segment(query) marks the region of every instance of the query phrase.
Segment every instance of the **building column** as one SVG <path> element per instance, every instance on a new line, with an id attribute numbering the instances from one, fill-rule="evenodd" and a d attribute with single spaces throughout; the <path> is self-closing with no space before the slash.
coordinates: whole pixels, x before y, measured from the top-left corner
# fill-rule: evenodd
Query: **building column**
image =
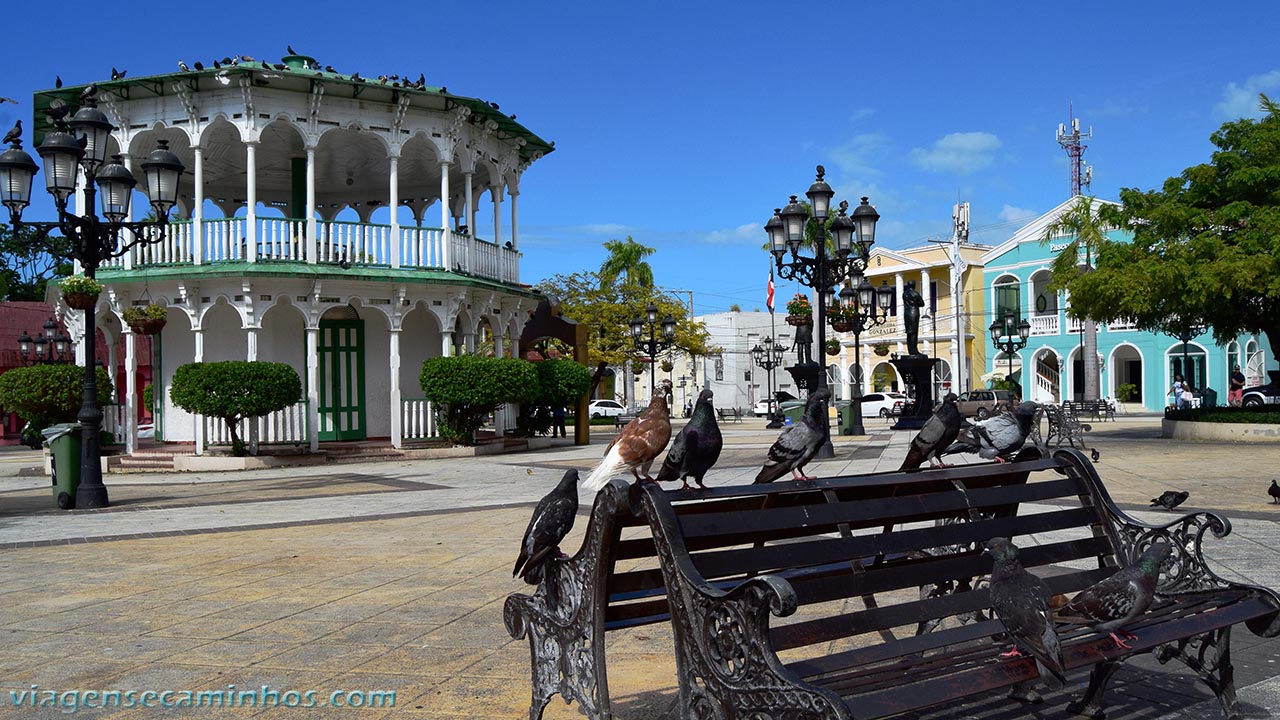
<path id="1" fill-rule="evenodd" d="M 246 246 L 243 250 L 244 255 L 243 259 L 249 262 L 256 262 L 257 248 L 257 236 L 258 232 L 257 223 L 256 151 L 257 141 L 246 142 Z"/>
<path id="2" fill-rule="evenodd" d="M 934 298 L 928 269 L 921 269 L 921 295 L 925 303 L 923 311 L 929 315 L 931 323 L 928 335 L 925 328 L 921 326 L 919 336 L 922 344 L 927 344 L 930 356 L 936 355 L 936 351 L 932 343 L 932 328 L 936 327 L 936 314 Z"/>
<path id="3" fill-rule="evenodd" d="M 309 326 L 306 330 L 306 336 L 308 421 L 308 445 L 311 452 L 317 452 L 319 448 L 318 442 L 319 424 L 319 327 Z"/>
<path id="4" fill-rule="evenodd" d="M 400 227 L 398 219 L 398 210 L 400 203 L 398 177 L 398 166 L 399 154 L 394 154 L 389 157 L 390 168 L 389 175 L 389 207 L 391 211 L 390 264 L 391 268 L 399 268 L 401 264 L 401 250 Z M 393 442 L 397 436 L 393 432 Z"/>
<path id="5" fill-rule="evenodd" d="M 203 205 L 205 200 L 203 174 L 203 148 L 198 144 L 193 147 L 194 159 L 194 206 L 192 216 L 192 260 L 195 265 L 203 264 L 204 246 L 203 221 Z"/>
<path id="6" fill-rule="evenodd" d="M 123 329 L 125 344 L 125 371 L 126 375 L 125 410 L 125 434 L 126 454 L 132 455 L 137 450 L 137 397 L 138 393 L 137 376 L 136 336 L 126 324 Z"/>
<path id="7" fill-rule="evenodd" d="M 305 259 L 308 264 L 316 264 L 318 260 L 318 238 L 316 218 L 316 165 L 315 148 L 308 146 L 306 150 L 306 204 L 305 211 L 306 215 L 305 246 Z"/>
<path id="8" fill-rule="evenodd" d="M 393 446 L 398 449 L 403 446 L 403 421 L 402 398 L 400 371 L 401 366 L 400 343 L 401 327 L 391 327 L 389 331 L 390 390 L 389 394 L 390 410 L 390 426 L 391 442 Z"/>
<path id="9" fill-rule="evenodd" d="M 452 271 L 454 265 L 452 247 L 451 221 L 449 203 L 449 170 L 450 162 L 442 160 L 440 164 L 441 176 L 440 194 L 441 210 L 441 238 L 442 246 L 440 255 L 444 271 Z"/>
<path id="10" fill-rule="evenodd" d="M 199 456 L 204 454 L 205 447 L 205 432 L 203 416 L 193 414 L 194 424 L 195 455 Z M 202 327 L 193 328 L 194 348 L 193 362 L 203 362 L 204 348 L 204 333 Z"/>
<path id="11" fill-rule="evenodd" d="M 895 291 L 897 314 L 895 321 L 896 328 L 899 334 L 905 332 L 905 317 L 903 296 L 904 286 L 903 276 L 901 272 L 894 273 L 895 285 Z"/>

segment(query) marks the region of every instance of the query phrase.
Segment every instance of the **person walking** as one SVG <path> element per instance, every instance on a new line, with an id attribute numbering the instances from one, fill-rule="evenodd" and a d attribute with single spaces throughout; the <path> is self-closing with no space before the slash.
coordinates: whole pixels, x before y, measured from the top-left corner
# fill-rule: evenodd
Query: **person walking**
<path id="1" fill-rule="evenodd" d="M 1241 404 L 1243 390 L 1246 380 L 1239 365 L 1235 365 L 1232 372 L 1229 377 L 1228 404 L 1233 407 L 1239 407 Z"/>
<path id="2" fill-rule="evenodd" d="M 1185 386 L 1183 376 L 1178 373 L 1175 377 L 1174 382 L 1168 394 L 1172 394 L 1174 403 L 1174 408 L 1178 410 L 1183 409 Z"/>
<path id="3" fill-rule="evenodd" d="M 565 417 L 566 419 L 566 410 L 563 405 L 558 404 L 553 407 L 552 413 L 553 417 L 552 438 L 556 437 L 565 438 L 566 434 Z"/>

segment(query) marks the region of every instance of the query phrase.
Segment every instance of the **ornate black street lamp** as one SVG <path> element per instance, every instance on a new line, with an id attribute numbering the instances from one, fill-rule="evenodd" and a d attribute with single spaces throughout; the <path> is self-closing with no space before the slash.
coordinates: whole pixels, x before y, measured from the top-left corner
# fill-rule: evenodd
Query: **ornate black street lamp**
<path id="1" fill-rule="evenodd" d="M 806 192 L 810 207 L 808 213 L 793 194 L 786 208 L 777 209 L 765 226 L 779 275 L 784 279 L 795 279 L 802 284 L 817 291 L 818 305 L 815 320 L 817 331 L 817 351 L 821 357 L 825 347 L 826 309 L 836 288 L 854 273 L 860 273 L 866 269 L 879 215 L 864 196 L 850 218 L 846 215 L 847 202 L 840 203 L 837 216 L 828 224 L 830 205 L 834 192 L 824 179 L 825 169 L 819 164 L 815 181 Z M 812 224 L 814 241 L 813 258 L 800 255 L 806 234 L 806 227 Z M 817 457 L 830 459 L 834 454 L 827 429 L 827 439 Z M 824 369 L 818 373 L 816 386 L 809 391 L 827 387 L 826 374 Z M 828 258 L 826 250 L 829 234 L 836 256 Z M 783 260 L 789 252 L 790 260 Z"/>
<path id="2" fill-rule="evenodd" d="M 50 318 L 42 327 L 42 333 L 33 339 L 25 330 L 18 338 L 20 356 L 26 365 L 45 364 L 64 364 L 72 362 L 73 356 L 71 351 L 72 341 L 68 333 L 64 330 L 60 329 L 54 319 Z"/>
<path id="3" fill-rule="evenodd" d="M 1015 315 L 1011 309 L 1006 308 L 1002 318 L 995 319 L 989 327 L 989 332 L 994 346 L 1006 355 L 1007 363 L 1006 381 L 1011 382 L 1013 353 L 1025 347 L 1029 338 L 1031 327 L 1029 322 L 1024 318 L 1019 322 L 1015 324 Z"/>
<path id="4" fill-rule="evenodd" d="M 773 371 L 783 365 L 786 348 L 776 343 L 771 336 L 766 336 L 761 343 L 754 346 L 750 351 L 754 363 L 766 371 L 769 397 L 769 422 L 766 427 L 775 429 L 783 426 L 776 405 L 776 395 L 774 388 Z"/>
<path id="5" fill-rule="evenodd" d="M 671 315 L 667 315 L 660 323 L 662 338 L 656 337 L 658 307 L 651 302 L 646 308 L 646 318 L 635 318 L 629 323 L 631 332 L 637 349 L 648 355 L 650 359 L 650 399 L 652 400 L 656 385 L 655 370 L 658 354 L 672 347 L 674 341 L 676 322 Z M 649 331 L 649 340 L 643 340 L 643 335 L 646 324 Z"/>
<path id="6" fill-rule="evenodd" d="M 850 410 L 853 414 L 852 435 L 865 435 L 862 413 L 862 370 L 860 352 L 860 335 L 869 328 L 883 324 L 888 318 L 894 290 L 885 282 L 878 288 L 874 288 L 868 279 L 859 271 L 855 271 L 850 284 L 856 286 L 856 290 L 848 285 L 839 293 L 839 301 L 845 309 L 844 320 L 852 325 L 849 331 L 855 335 L 855 371 Z"/>
<path id="7" fill-rule="evenodd" d="M 126 222 L 136 181 L 117 155 L 107 162 L 107 144 L 114 126 L 96 106 L 96 89 L 90 85 L 80 96 L 82 105 L 68 121 L 69 106 L 56 99 L 47 112 L 55 126 L 37 149 L 44 162 L 47 190 L 54 198 L 59 219 L 55 222 L 23 223 L 22 213 L 29 203 L 33 178 L 39 168 L 21 146 L 21 139 L 16 127 L 6 137 L 11 147 L 0 154 L 0 202 L 9 209 L 14 232 L 26 224 L 43 236 L 56 229 L 71 241 L 71 257 L 80 263 L 85 276 L 93 279 L 101 262 L 124 254 L 134 247 L 164 240 L 169 212 L 177 201 L 179 180 L 185 168 L 176 155 L 167 149 L 167 141 L 159 139 L 157 147 L 142 163 L 149 196 L 157 221 Z M 108 495 L 101 476 L 99 435 L 103 416 L 98 404 L 94 363 L 96 332 L 95 309 L 91 306 L 85 310 L 84 337 L 85 376 L 82 407 L 77 417 L 82 426 L 81 482 L 76 492 L 76 508 L 100 508 L 108 506 Z M 78 171 L 84 172 L 84 216 L 69 213 L 66 201 L 77 190 Z M 103 220 L 93 211 L 100 190 Z"/>

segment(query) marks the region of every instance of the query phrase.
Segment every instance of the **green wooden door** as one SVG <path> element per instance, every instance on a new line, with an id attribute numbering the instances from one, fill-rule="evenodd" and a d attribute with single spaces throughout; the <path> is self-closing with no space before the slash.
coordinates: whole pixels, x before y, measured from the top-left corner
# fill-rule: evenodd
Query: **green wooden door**
<path id="1" fill-rule="evenodd" d="M 364 387 L 363 320 L 320 320 L 319 372 L 319 437 L 320 441 L 345 440 L 363 440 L 366 435 Z"/>

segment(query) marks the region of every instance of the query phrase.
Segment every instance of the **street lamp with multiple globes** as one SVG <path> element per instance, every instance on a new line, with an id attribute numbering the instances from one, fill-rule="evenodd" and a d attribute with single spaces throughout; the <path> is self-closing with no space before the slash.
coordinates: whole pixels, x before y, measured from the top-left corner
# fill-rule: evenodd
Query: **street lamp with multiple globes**
<path id="1" fill-rule="evenodd" d="M 802 284 L 817 291 L 818 303 L 815 321 L 817 328 L 817 351 L 820 357 L 825 347 L 826 307 L 834 301 L 834 289 L 844 283 L 847 277 L 866 269 L 879 215 L 864 196 L 850 218 L 847 214 L 847 202 L 841 202 L 837 216 L 827 223 L 831 200 L 835 193 L 824 180 L 825 170 L 820 164 L 816 169 L 816 179 L 806 193 L 810 207 L 808 213 L 794 194 L 785 208 L 777 209 L 765 226 L 779 275 L 784 279 L 795 279 Z M 807 228 L 811 222 L 814 229 L 813 258 L 800 255 Z M 816 457 L 830 459 L 834 454 L 827 428 L 827 438 Z M 820 368 L 815 386 L 809 392 L 826 387 L 826 372 Z M 826 249 L 829 234 L 836 255 L 828 258 Z M 789 252 L 790 260 L 783 259 Z"/>
<path id="2" fill-rule="evenodd" d="M 774 390 L 773 371 L 777 368 L 782 366 L 787 348 L 775 342 L 771 336 L 766 336 L 761 343 L 756 344 L 750 351 L 754 363 L 766 371 L 769 396 L 769 422 L 766 427 L 775 429 L 782 426 L 776 406 L 776 394 Z"/>
<path id="3" fill-rule="evenodd" d="M 632 335 L 637 349 L 648 355 L 650 359 L 650 400 L 652 400 L 656 384 L 655 369 L 658 354 L 672 347 L 674 343 L 676 321 L 670 314 L 663 318 L 660 324 L 662 337 L 658 339 L 656 335 L 658 308 L 651 302 L 646 308 L 646 318 L 633 318 L 629 324 Z M 646 324 L 649 331 L 649 340 L 644 340 L 643 335 Z"/>
<path id="4" fill-rule="evenodd" d="M 42 327 L 43 332 L 33 339 L 25 330 L 18 338 L 20 356 L 26 365 L 43 364 L 68 364 L 74 359 L 71 351 L 72 341 L 67 331 L 59 329 L 54 319 L 50 318 Z"/>
<path id="5" fill-rule="evenodd" d="M 72 258 L 80 263 L 86 277 L 93 278 L 101 262 L 123 255 L 135 246 L 163 241 L 170 211 L 177 201 L 179 180 L 185 168 L 176 155 L 167 148 L 167 141 L 159 139 L 157 148 L 142 162 L 149 196 L 157 221 L 126 222 L 136 181 L 117 155 L 107 161 L 108 141 L 114 126 L 96 105 L 96 87 L 90 86 L 80 94 L 81 107 L 68 121 L 69 106 L 56 99 L 47 111 L 55 126 L 37 149 L 44 162 L 46 188 L 56 202 L 58 221 L 23 223 L 21 214 L 30 202 L 32 182 L 39 168 L 22 147 L 19 127 L 4 136 L 11 146 L 0 155 L 0 202 L 9 209 L 13 231 L 27 225 L 43 235 L 57 229 L 70 241 Z M 76 493 L 75 508 L 100 508 L 108 506 L 108 493 L 102 482 L 99 434 L 103 416 L 98 404 L 95 371 L 95 310 L 92 306 L 85 311 L 84 336 L 85 375 L 82 406 L 78 416 L 82 429 L 81 482 Z M 83 216 L 68 211 L 68 198 L 76 192 L 79 172 L 85 176 Z M 100 191 L 102 218 L 93 212 Z"/>
<path id="6" fill-rule="evenodd" d="M 1024 318 L 1015 325 L 1015 315 L 1011 309 L 1006 308 L 1001 318 L 995 319 L 989 327 L 989 332 L 994 346 L 1006 355 L 1007 363 L 1006 381 L 1011 382 L 1012 371 L 1013 353 L 1025 347 L 1030 336 L 1031 324 Z"/>
<path id="7" fill-rule="evenodd" d="M 853 385 L 850 410 L 853 422 L 849 432 L 854 435 L 866 435 L 862 414 L 862 369 L 860 353 L 860 334 L 869 328 L 883 324 L 888 318 L 894 290 L 884 282 L 876 289 L 860 271 L 855 271 L 848 285 L 842 289 L 839 295 L 839 301 L 846 310 L 844 319 L 852 325 L 851 330 L 855 339 L 855 376 Z"/>

